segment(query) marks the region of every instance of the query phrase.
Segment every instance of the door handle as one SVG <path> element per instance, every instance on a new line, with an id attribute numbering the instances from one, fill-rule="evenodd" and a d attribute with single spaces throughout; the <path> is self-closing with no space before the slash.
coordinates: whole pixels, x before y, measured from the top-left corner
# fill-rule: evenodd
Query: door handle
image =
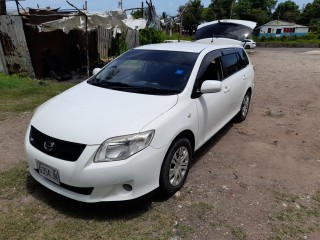
<path id="1" fill-rule="evenodd" d="M 224 93 L 226 93 L 230 91 L 230 87 L 226 86 L 224 88 Z"/>
<path id="2" fill-rule="evenodd" d="M 247 76 L 245 74 L 243 77 L 243 80 L 246 80 L 247 78 Z"/>

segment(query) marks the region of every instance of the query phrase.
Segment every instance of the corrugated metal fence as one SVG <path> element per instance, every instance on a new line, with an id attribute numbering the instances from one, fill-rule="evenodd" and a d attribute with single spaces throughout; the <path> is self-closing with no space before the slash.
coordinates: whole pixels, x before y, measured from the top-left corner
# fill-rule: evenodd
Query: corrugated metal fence
<path id="1" fill-rule="evenodd" d="M 98 27 L 97 31 L 98 35 L 98 39 L 97 43 L 98 47 L 98 52 L 100 56 L 100 59 L 105 61 L 108 60 L 112 53 L 110 54 L 109 50 L 111 49 L 112 45 L 112 39 L 114 31 L 114 29 L 109 29 L 101 27 Z M 126 33 L 126 38 L 125 40 L 127 45 L 127 49 L 131 49 L 136 47 L 139 46 L 139 31 L 137 30 L 127 29 Z"/>
<path id="2" fill-rule="evenodd" d="M 104 60 L 108 60 L 109 56 L 109 49 L 111 48 L 112 38 L 112 29 L 107 29 L 99 26 L 97 30 L 98 34 L 98 52 L 100 56 L 100 59 Z"/>
<path id="3" fill-rule="evenodd" d="M 26 41 L 22 20 L 20 16 L 15 16 L 1 15 L 0 18 L 0 66 L 0 72 L 1 70 L 5 73 L 27 73 L 31 77 L 35 77 L 34 71 L 31 60 L 28 48 Z"/>

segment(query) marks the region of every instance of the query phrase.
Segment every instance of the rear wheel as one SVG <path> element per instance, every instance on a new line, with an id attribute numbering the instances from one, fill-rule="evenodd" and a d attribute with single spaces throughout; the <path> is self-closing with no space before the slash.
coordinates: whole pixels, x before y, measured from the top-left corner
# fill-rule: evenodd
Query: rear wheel
<path id="1" fill-rule="evenodd" d="M 192 153 L 191 146 L 189 140 L 185 138 L 181 138 L 174 142 L 169 149 L 167 153 L 163 162 L 160 174 L 160 188 L 163 194 L 168 196 L 172 195 L 176 192 L 181 189 L 185 182 L 187 177 L 190 166 L 190 162 L 192 158 Z"/>
<path id="2" fill-rule="evenodd" d="M 241 107 L 240 110 L 236 116 L 235 119 L 237 122 L 241 122 L 245 120 L 247 116 L 249 109 L 251 99 L 251 95 L 250 92 L 246 92 L 246 93 L 242 101 Z"/>

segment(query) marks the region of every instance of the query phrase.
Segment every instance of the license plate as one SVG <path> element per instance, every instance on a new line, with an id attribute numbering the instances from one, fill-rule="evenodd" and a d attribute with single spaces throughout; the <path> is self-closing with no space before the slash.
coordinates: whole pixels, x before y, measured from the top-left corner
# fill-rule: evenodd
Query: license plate
<path id="1" fill-rule="evenodd" d="M 59 171 L 56 169 L 45 164 L 41 162 L 38 162 L 38 166 L 39 174 L 43 177 L 59 185 L 60 185 Z"/>

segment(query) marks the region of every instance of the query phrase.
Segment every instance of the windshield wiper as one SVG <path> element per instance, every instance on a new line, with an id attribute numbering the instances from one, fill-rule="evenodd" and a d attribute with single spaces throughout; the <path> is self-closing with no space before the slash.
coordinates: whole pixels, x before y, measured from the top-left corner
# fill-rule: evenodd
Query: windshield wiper
<path id="1" fill-rule="evenodd" d="M 174 89 L 166 89 L 150 87 L 141 87 L 128 84 L 124 83 L 118 82 L 100 81 L 102 82 L 95 81 L 91 81 L 87 83 L 89 83 L 95 86 L 111 89 L 116 90 L 120 90 L 124 91 L 131 92 L 146 94 L 163 95 L 168 95 L 177 94 L 181 91 Z"/>
<path id="2" fill-rule="evenodd" d="M 138 93 L 152 94 L 161 95 L 165 95 L 178 94 L 180 92 L 179 90 L 171 89 L 152 88 L 144 87 L 138 87 L 134 88 L 135 87 L 131 88 L 132 91 Z"/>
<path id="3" fill-rule="evenodd" d="M 91 84 L 95 86 L 103 87 L 113 89 L 129 88 L 132 86 L 130 85 L 125 83 L 117 82 L 101 81 L 102 82 L 94 81 L 90 81 L 90 85 Z"/>

